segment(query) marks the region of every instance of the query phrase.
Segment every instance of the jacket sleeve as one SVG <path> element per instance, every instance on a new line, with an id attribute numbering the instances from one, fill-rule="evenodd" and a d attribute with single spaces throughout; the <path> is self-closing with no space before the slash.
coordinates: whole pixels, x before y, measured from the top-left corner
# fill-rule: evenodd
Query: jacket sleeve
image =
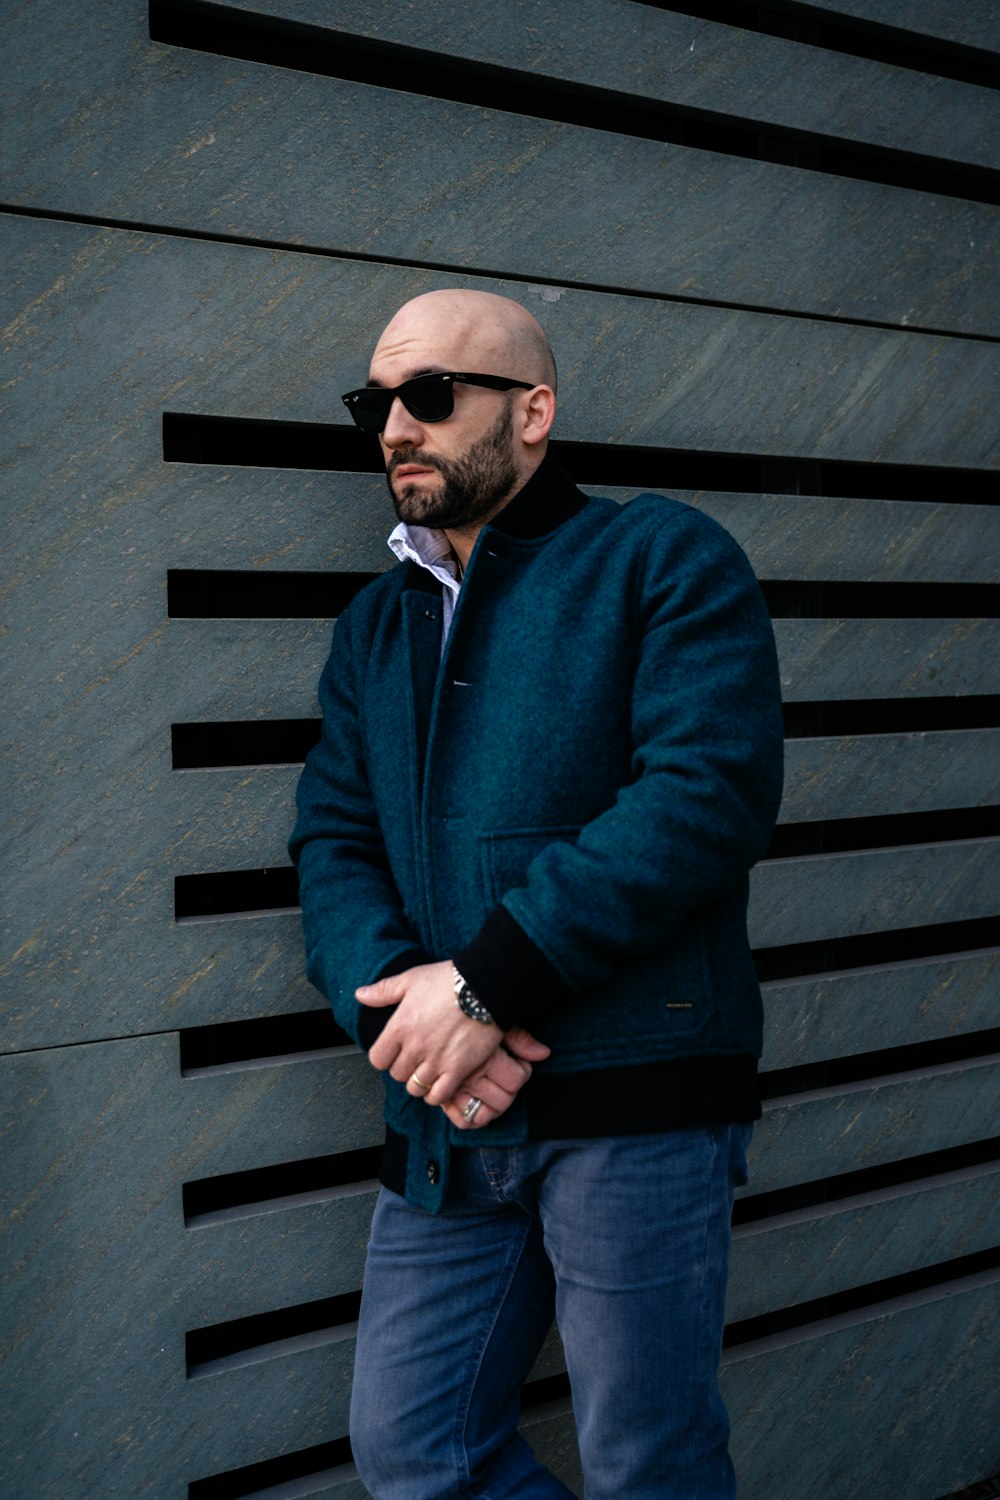
<path id="1" fill-rule="evenodd" d="M 780 800 L 783 744 L 779 681 L 773 634 L 759 586 L 741 549 L 721 526 L 688 507 L 660 521 L 646 550 L 638 592 L 638 646 L 634 667 L 631 774 L 611 807 L 585 825 L 575 843 L 553 842 L 529 865 L 525 883 L 507 892 L 468 946 L 454 956 L 458 967 L 503 1027 L 568 1003 L 624 966 L 665 946 L 691 913 L 744 884 L 750 867 L 767 851 Z"/>
<path id="2" fill-rule="evenodd" d="M 308 978 L 329 1000 L 339 1024 L 364 1047 L 370 1047 L 395 1009 L 362 1007 L 354 998 L 355 987 L 428 961 L 404 914 L 401 899 L 391 872 L 366 775 L 356 685 L 357 665 L 352 647 L 353 621 L 350 609 L 336 623 L 331 652 L 320 681 L 319 695 L 323 716 L 321 738 L 307 758 L 296 794 L 298 817 L 288 848 L 298 872 Z"/>

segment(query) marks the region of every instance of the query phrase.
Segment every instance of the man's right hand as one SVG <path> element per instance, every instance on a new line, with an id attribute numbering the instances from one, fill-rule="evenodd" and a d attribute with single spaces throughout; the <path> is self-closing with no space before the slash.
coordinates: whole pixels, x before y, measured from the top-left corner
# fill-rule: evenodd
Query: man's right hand
<path id="1" fill-rule="evenodd" d="M 491 1123 L 506 1111 L 531 1075 L 533 1063 L 542 1061 L 550 1055 L 550 1047 L 534 1038 L 524 1027 L 513 1027 L 504 1034 L 502 1044 L 485 1063 L 471 1073 L 462 1083 L 451 1098 L 440 1105 L 453 1124 L 460 1129 L 475 1129 Z M 471 1099 L 480 1099 L 482 1103 L 470 1121 L 464 1113 Z"/>

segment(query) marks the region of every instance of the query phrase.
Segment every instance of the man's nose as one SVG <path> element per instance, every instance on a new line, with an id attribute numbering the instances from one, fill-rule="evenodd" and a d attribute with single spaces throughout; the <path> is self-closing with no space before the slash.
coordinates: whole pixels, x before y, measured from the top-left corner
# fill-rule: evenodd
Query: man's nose
<path id="1" fill-rule="evenodd" d="M 408 410 L 402 400 L 397 396 L 392 403 L 385 428 L 382 435 L 383 443 L 390 448 L 419 446 L 423 435 L 422 425 Z"/>

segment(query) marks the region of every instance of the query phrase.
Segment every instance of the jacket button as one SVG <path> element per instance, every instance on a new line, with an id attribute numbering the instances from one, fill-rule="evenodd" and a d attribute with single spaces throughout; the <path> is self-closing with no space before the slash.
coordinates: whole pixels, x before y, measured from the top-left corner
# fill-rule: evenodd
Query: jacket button
<path id="1" fill-rule="evenodd" d="M 440 1179 L 440 1168 L 439 1164 L 436 1160 L 430 1159 L 427 1164 L 427 1177 L 431 1185 L 437 1185 Z"/>

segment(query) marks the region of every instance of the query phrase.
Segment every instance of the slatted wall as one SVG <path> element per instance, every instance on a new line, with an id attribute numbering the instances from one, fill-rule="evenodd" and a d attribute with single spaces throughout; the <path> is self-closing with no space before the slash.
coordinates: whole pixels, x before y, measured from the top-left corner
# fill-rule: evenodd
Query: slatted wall
<path id="1" fill-rule="evenodd" d="M 746 1500 L 935 1500 L 1000 1471 L 1000 962 L 1000 469 L 998 8 L 993 0 L 840 0 L 671 6 L 615 0 L 226 0 L 21 0 L 3 7 L 8 92 L 3 173 L 6 490 L 3 512 L 6 829 L 2 1044 L 4 1299 L 0 1488 L 7 1500 L 362 1496 L 346 1440 L 352 1337 L 381 1124 L 377 1081 L 304 981 L 294 886 L 284 850 L 299 762 L 317 732 L 314 689 L 334 616 L 363 580 L 386 566 L 389 512 L 374 443 L 345 427 L 336 393 L 364 378 L 372 340 L 398 303 L 434 286 L 481 286 L 518 296 L 549 329 L 561 365 L 563 454 L 582 486 L 627 499 L 643 487 L 679 494 L 728 525 L 750 554 L 774 612 L 788 714 L 788 783 L 776 845 L 753 879 L 751 923 L 769 1008 L 766 1113 L 754 1139 L 752 1183 L 738 1203 L 724 1380 Z M 570 1484 L 576 1471 L 568 1393 L 553 1340 L 526 1394 L 525 1425 Z"/>

